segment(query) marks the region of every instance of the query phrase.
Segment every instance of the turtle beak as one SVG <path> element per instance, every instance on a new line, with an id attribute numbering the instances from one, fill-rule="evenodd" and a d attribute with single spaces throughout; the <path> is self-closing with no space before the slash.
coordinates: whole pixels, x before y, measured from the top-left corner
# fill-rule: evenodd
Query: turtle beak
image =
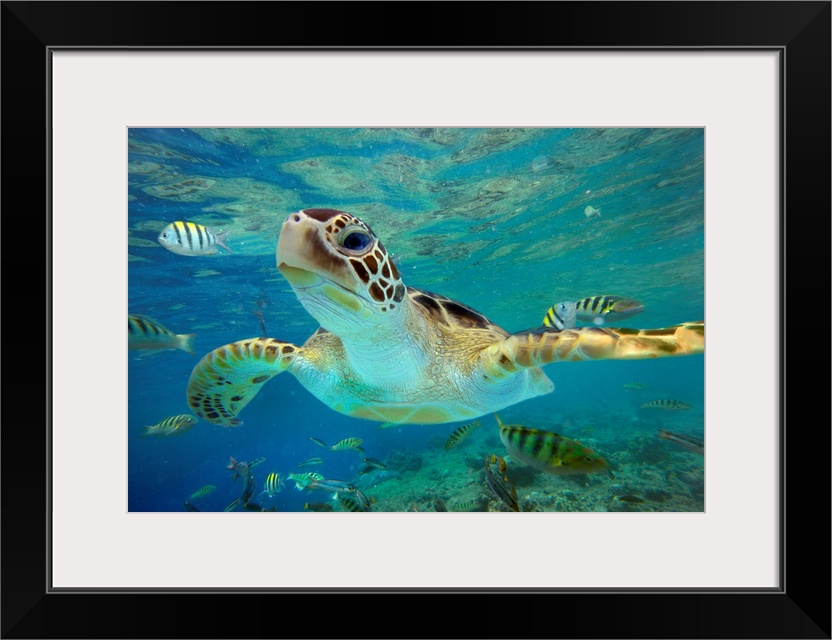
<path id="1" fill-rule="evenodd" d="M 361 295 L 364 289 L 348 259 L 333 248 L 327 238 L 327 219 L 321 220 L 320 212 L 327 210 L 311 210 L 312 216 L 303 211 L 290 215 L 282 226 L 276 252 L 277 268 L 297 293 L 302 293 L 328 305 L 333 304 L 339 309 L 355 314 L 366 313 L 365 304 Z M 317 316 L 315 312 L 306 308 L 326 329 L 328 320 Z"/>
<path id="2" fill-rule="evenodd" d="M 350 291 L 356 291 L 355 275 L 345 258 L 331 249 L 325 239 L 324 225 L 319 221 L 301 212 L 290 214 L 282 226 L 277 244 L 276 255 L 277 268 L 293 287 L 305 288 L 321 284 L 324 280 L 328 280 Z"/>

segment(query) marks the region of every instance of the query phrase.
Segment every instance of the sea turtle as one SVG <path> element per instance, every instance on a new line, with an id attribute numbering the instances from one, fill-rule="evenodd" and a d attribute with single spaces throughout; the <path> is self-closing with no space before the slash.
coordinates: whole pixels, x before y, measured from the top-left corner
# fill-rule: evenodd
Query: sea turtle
<path id="1" fill-rule="evenodd" d="M 473 419 L 554 390 L 554 386 L 540 366 L 561 361 L 650 358 L 704 353 L 704 322 L 688 322 L 666 328 L 641 330 L 595 326 L 557 330 L 545 326 L 510 334 L 470 307 L 449 298 L 405 285 L 390 255 L 370 227 L 355 216 L 336 209 L 314 208 L 291 213 L 282 225 L 276 251 L 277 270 L 287 279 L 299 301 L 321 326 L 302 346 L 271 338 L 249 338 L 220 347 L 205 355 L 192 371 L 186 392 L 188 405 L 197 416 L 209 422 L 225 426 L 241 425 L 238 415 L 272 377 L 287 370 L 318 399 L 340 413 L 367 420 L 401 423 L 445 423 Z"/>

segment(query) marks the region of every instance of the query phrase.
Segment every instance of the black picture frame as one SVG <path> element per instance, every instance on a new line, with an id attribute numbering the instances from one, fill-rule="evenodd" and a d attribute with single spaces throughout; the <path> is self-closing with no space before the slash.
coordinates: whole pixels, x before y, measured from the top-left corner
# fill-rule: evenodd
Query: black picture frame
<path id="1" fill-rule="evenodd" d="M 242 2 L 69 2 L 2 2 L 2 202 L 5 214 L 3 293 L 5 340 L 2 447 L 2 619 L 2 638 L 479 637 L 646 638 L 830 638 L 830 493 L 829 366 L 819 375 L 817 350 L 826 354 L 830 285 L 830 2 L 484 2 L 480 3 Z M 50 330 L 48 270 L 50 262 L 49 117 L 50 51 L 67 48 L 130 48 L 398 48 L 559 48 L 740 50 L 766 49 L 780 52 L 781 92 L 780 344 L 782 552 L 780 589 L 638 591 L 442 590 L 312 590 L 287 593 L 211 589 L 203 593 L 106 592 L 52 593 L 48 581 L 49 486 L 62 480 L 52 476 L 49 455 L 50 393 Z M 736 295 L 737 339 L 742 340 L 742 326 L 760 312 L 739 290 Z M 482 558 L 497 571 L 510 558 L 505 541 L 495 540 L 493 557 Z M 293 543 L 277 531 L 275 541 L 249 541 L 275 553 Z M 534 541 L 547 554 L 569 553 L 554 540 Z M 754 473 L 754 463 L 737 452 L 737 473 Z M 786 351 L 786 322 L 790 317 L 791 351 Z M 77 428 L 84 429 L 85 416 L 78 416 Z"/>

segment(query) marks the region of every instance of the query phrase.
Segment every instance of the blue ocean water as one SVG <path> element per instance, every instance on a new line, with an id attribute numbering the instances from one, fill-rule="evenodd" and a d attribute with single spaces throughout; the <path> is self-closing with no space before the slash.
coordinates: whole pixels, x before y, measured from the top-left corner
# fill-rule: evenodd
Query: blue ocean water
<path id="1" fill-rule="evenodd" d="M 128 376 L 128 504 L 130 512 L 184 511 L 183 502 L 203 485 L 216 485 L 215 492 L 189 501 L 203 511 L 221 511 L 242 493 L 242 481 L 233 481 L 228 460 L 266 459 L 253 470 L 260 493 L 266 474 L 311 471 L 354 483 L 373 499 L 374 511 L 434 510 L 437 498 L 451 508 L 473 502 L 475 510 L 506 510 L 484 481 L 483 455 L 505 455 L 493 416 L 482 416 L 480 428 L 451 452 L 443 447 L 448 436 L 460 423 L 379 428 L 377 423 L 341 415 L 321 403 L 288 374 L 274 377 L 242 412 L 243 426 L 226 428 L 202 422 L 180 436 L 141 438 L 142 429 L 172 415 L 190 413 L 185 395 L 189 374 L 202 356 L 224 344 L 261 335 L 260 310 L 269 336 L 301 345 L 317 328 L 275 266 L 275 248 L 281 224 L 290 213 L 303 208 L 328 207 L 351 212 L 369 224 L 398 262 L 404 284 L 454 298 L 474 308 L 511 333 L 539 326 L 548 308 L 559 301 L 613 294 L 639 299 L 645 311 L 615 325 L 645 329 L 704 319 L 704 129 L 221 129 L 129 129 L 128 313 L 146 315 L 177 334 L 195 333 L 196 356 L 180 351 L 130 352 Z M 562 433 L 592 447 L 609 461 L 615 477 L 599 474 L 563 477 L 534 472 L 509 457 L 508 474 L 523 510 L 614 511 L 704 511 L 704 458 L 655 435 L 658 428 L 704 439 L 704 359 L 702 355 L 641 361 L 602 361 L 545 365 L 556 391 L 500 411 L 502 421 Z M 177 256 L 155 241 L 163 227 L 181 219 L 229 233 L 230 252 L 204 256 Z M 324 501 L 341 510 L 326 491 L 297 491 L 290 480 L 279 494 L 255 497 L 258 505 L 283 511 L 304 511 L 305 503 Z M 316 437 L 329 444 L 348 437 L 362 438 L 365 455 L 387 462 L 410 460 L 412 469 L 390 468 L 361 475 L 363 456 L 355 451 L 327 451 L 309 440 Z M 670 397 L 693 405 L 682 412 L 642 409 L 640 403 Z M 325 459 L 321 465 L 297 469 L 299 461 L 315 456 Z M 644 390 L 626 389 L 633 381 L 645 385 Z M 586 216 L 588 206 L 600 215 Z"/>

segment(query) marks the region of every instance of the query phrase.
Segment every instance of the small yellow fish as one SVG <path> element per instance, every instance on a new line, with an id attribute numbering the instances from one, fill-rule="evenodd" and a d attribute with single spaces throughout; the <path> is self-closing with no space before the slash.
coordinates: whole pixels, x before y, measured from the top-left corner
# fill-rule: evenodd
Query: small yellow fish
<path id="1" fill-rule="evenodd" d="M 451 506 L 449 509 L 450 511 L 463 512 L 477 511 L 481 510 L 481 505 L 479 502 L 471 501 L 464 501 Z"/>
<path id="2" fill-rule="evenodd" d="M 210 484 L 202 487 L 193 493 L 189 496 L 189 500 L 197 499 L 205 497 L 213 492 L 217 488 L 216 485 Z"/>
<path id="3" fill-rule="evenodd" d="M 639 408 L 659 409 L 676 411 L 687 410 L 691 409 L 693 405 L 686 402 L 673 399 L 659 399 L 648 402 L 642 403 Z"/>
<path id="4" fill-rule="evenodd" d="M 600 217 L 600 209 L 597 209 L 589 205 L 584 208 L 584 215 L 588 218 Z"/>
<path id="5" fill-rule="evenodd" d="M 444 446 L 445 450 L 449 450 L 457 446 L 462 441 L 469 436 L 471 432 L 480 426 L 480 420 L 474 420 L 473 422 L 460 426 L 453 431 L 448 438 Z"/>
<path id="6" fill-rule="evenodd" d="M 329 447 L 329 451 L 334 451 L 353 450 L 363 454 L 364 450 L 361 446 L 363 439 L 354 437 L 350 437 L 344 439 Z"/>
<path id="7" fill-rule="evenodd" d="M 491 464 L 497 464 L 499 470 L 502 475 L 506 475 L 505 474 L 507 470 L 507 465 L 505 461 L 504 457 L 499 457 L 492 453 L 490 461 Z"/>
<path id="8" fill-rule="evenodd" d="M 513 511 L 518 512 L 520 511 L 515 487 L 510 483 L 505 475 L 501 479 L 492 472 L 490 466 L 488 457 L 486 454 L 485 465 L 485 472 L 487 484 L 501 500 L 505 504 Z M 504 468 L 504 460 L 499 458 L 501 468 Z M 492 461 L 497 457 L 492 455 Z"/>
<path id="9" fill-rule="evenodd" d="M 158 236 L 157 241 L 164 247 L 175 254 L 187 256 L 200 256 L 211 255 L 219 253 L 219 247 L 233 253 L 225 243 L 228 237 L 228 232 L 216 234 L 210 229 L 200 224 L 186 221 L 176 221 L 166 226 Z"/>
<path id="10" fill-rule="evenodd" d="M 268 495 L 268 497 L 274 497 L 275 494 L 281 492 L 283 487 L 285 486 L 284 482 L 279 473 L 272 472 L 268 474 L 264 483 L 264 489 L 260 495 L 264 493 Z"/>
<path id="11" fill-rule="evenodd" d="M 154 436 L 159 437 L 167 437 L 181 434 L 188 430 L 197 424 L 199 420 L 195 416 L 188 414 L 182 414 L 169 417 L 163 420 L 155 425 L 143 427 L 142 437 Z"/>
<path id="12" fill-rule="evenodd" d="M 193 342 L 196 334 L 175 334 L 150 318 L 136 314 L 128 314 L 128 350 L 142 350 L 152 352 L 170 349 L 178 349 L 195 356 Z"/>
<path id="13" fill-rule="evenodd" d="M 629 390 L 643 390 L 649 388 L 646 384 L 639 382 L 631 382 L 623 384 L 623 388 Z"/>

